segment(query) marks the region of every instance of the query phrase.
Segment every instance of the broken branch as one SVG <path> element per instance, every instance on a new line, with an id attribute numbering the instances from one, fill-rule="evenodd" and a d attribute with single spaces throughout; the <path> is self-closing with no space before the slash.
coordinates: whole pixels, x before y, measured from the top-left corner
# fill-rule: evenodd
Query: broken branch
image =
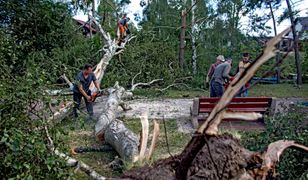
<path id="1" fill-rule="evenodd" d="M 154 120 L 154 124 L 153 135 L 151 143 L 148 154 L 146 158 L 148 160 L 150 159 L 154 151 L 155 146 L 157 142 L 159 134 L 160 134 L 160 130 L 159 125 L 156 120 Z"/>
<path id="2" fill-rule="evenodd" d="M 281 140 L 274 142 L 269 145 L 266 152 L 263 154 L 263 158 L 264 160 L 261 167 L 263 174 L 263 179 L 265 179 L 269 172 L 275 168 L 276 164 L 279 160 L 280 157 L 284 150 L 285 150 L 290 147 L 293 147 L 301 149 L 308 152 L 308 147 L 298 144 L 293 141 L 287 140 Z"/>
<path id="3" fill-rule="evenodd" d="M 67 165 L 71 167 L 77 167 L 77 169 L 79 169 L 84 172 L 92 178 L 96 180 L 105 180 L 106 178 L 98 173 L 89 166 L 81 161 L 78 160 L 70 157 L 59 151 L 55 148 L 54 143 L 51 137 L 50 137 L 48 129 L 46 125 L 44 127 L 48 142 L 49 148 L 52 153 L 65 160 Z"/>
<path id="4" fill-rule="evenodd" d="M 148 140 L 149 130 L 149 124 L 148 117 L 147 113 L 144 113 L 140 118 L 142 126 L 142 131 L 140 141 L 140 147 L 139 160 L 142 161 L 145 157 L 146 149 Z"/>

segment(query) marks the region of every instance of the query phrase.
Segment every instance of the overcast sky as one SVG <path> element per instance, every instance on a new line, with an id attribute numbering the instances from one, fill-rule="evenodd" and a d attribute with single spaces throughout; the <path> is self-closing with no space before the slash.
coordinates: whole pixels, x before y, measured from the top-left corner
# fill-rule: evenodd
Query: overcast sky
<path id="1" fill-rule="evenodd" d="M 137 22 L 133 20 L 135 16 L 133 15 L 136 14 L 142 16 L 142 9 L 143 9 L 140 5 L 140 0 L 131 0 L 131 3 L 124 8 L 124 10 L 133 21 L 132 22 L 137 26 Z M 294 0 L 290 2 L 292 2 L 296 4 L 294 6 L 296 10 L 300 10 L 299 14 L 301 17 L 308 16 L 307 11 L 308 13 L 308 0 L 304 0 L 300 2 L 302 0 Z M 285 21 L 278 25 L 277 29 L 278 33 L 282 31 L 289 26 L 290 26 L 290 22 L 289 20 L 285 20 Z M 283 9 L 287 8 L 286 1 L 282 0 L 282 4 L 280 9 L 274 12 L 274 14 L 277 18 L 279 16 L 283 13 Z M 243 27 L 243 29 L 249 29 L 247 28 L 248 22 L 248 17 L 242 17 L 241 19 L 241 23 Z M 86 21 L 88 17 L 80 12 L 77 16 L 74 17 L 74 18 Z M 261 10 L 257 12 L 259 13 L 257 14 L 269 14 L 269 10 Z M 266 25 L 272 27 L 272 20 L 268 21 Z M 270 35 L 274 35 L 273 30 Z M 99 3 L 99 0 L 96 0 L 97 3 Z M 248 33 L 249 35 L 249 32 L 245 32 Z"/>

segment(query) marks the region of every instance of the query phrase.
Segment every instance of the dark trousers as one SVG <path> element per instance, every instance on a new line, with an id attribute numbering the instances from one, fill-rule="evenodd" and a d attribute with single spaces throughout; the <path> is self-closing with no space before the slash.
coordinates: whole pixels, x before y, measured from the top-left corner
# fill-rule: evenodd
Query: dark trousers
<path id="1" fill-rule="evenodd" d="M 81 100 L 83 97 L 86 105 L 87 111 L 90 117 L 93 117 L 94 112 L 93 111 L 93 104 L 92 102 L 88 102 L 85 97 L 84 98 L 82 94 L 78 92 L 74 92 L 73 94 L 73 98 L 74 104 L 73 113 L 74 117 L 78 117 L 77 110 L 77 109 L 79 110 L 81 102 Z M 91 91 L 87 92 L 87 93 L 90 97 L 91 93 Z"/>
<path id="2" fill-rule="evenodd" d="M 221 97 L 223 95 L 224 91 L 224 89 L 223 84 L 221 84 L 213 80 L 211 80 L 210 85 L 210 97 Z"/>

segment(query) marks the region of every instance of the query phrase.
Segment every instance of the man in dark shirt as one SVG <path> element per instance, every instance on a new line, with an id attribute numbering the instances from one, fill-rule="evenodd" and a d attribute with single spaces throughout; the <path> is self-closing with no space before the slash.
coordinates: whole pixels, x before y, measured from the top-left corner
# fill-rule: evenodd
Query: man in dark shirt
<path id="1" fill-rule="evenodd" d="M 95 86 L 98 91 L 100 90 L 99 85 L 96 79 L 95 75 L 92 71 L 92 67 L 90 64 L 86 64 L 83 69 L 83 70 L 78 73 L 76 77 L 76 83 L 74 84 L 73 93 L 74 107 L 73 109 L 74 117 L 78 117 L 77 110 L 78 109 L 79 109 L 82 97 L 84 98 L 87 110 L 89 114 L 90 118 L 92 118 L 94 113 L 93 112 L 93 106 L 91 97 L 91 93 L 90 86 L 92 82 L 93 82 Z"/>
<path id="2" fill-rule="evenodd" d="M 224 62 L 218 65 L 215 69 L 211 80 L 210 87 L 211 88 L 210 95 L 212 97 L 220 97 L 223 95 L 224 91 L 224 83 L 230 79 L 229 73 L 231 69 L 232 60 L 231 59 L 229 60 Z"/>

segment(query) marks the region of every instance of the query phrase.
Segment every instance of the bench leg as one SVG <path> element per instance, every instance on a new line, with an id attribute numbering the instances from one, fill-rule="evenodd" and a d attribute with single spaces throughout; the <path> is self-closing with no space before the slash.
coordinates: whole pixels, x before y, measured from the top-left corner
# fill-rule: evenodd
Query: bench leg
<path id="1" fill-rule="evenodd" d="M 197 129 L 199 127 L 198 116 L 194 116 L 196 117 L 192 117 L 191 121 L 194 129 Z"/>
<path id="2" fill-rule="evenodd" d="M 199 126 L 198 118 L 199 106 L 199 100 L 200 99 L 196 98 L 193 100 L 193 104 L 191 114 L 191 121 L 194 129 L 197 129 Z"/>
<path id="3" fill-rule="evenodd" d="M 272 98 L 271 104 L 269 108 L 270 108 L 269 111 L 269 115 L 272 117 L 274 117 L 276 113 L 277 99 L 276 98 Z"/>

